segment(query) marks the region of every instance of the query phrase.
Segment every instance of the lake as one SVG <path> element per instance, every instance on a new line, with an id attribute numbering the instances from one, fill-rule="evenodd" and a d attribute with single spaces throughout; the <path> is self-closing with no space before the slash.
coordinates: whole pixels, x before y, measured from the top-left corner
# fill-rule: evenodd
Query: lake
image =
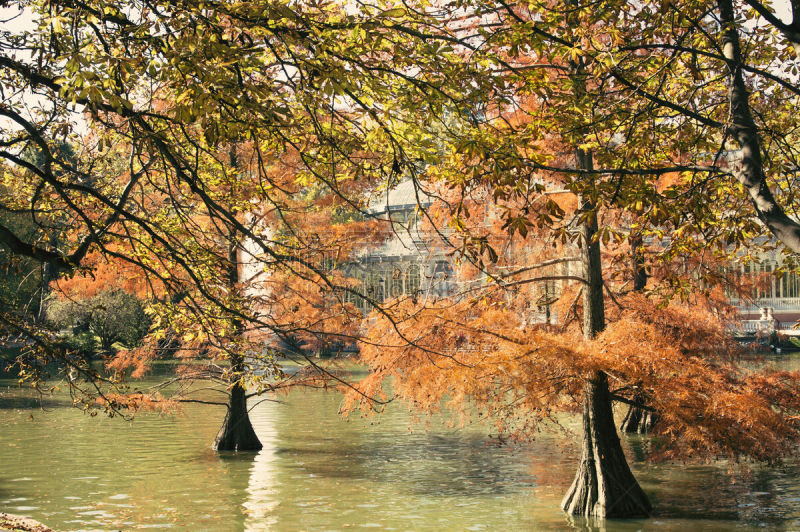
<path id="1" fill-rule="evenodd" d="M 800 529 L 800 468 L 795 462 L 772 468 L 758 466 L 730 469 L 727 464 L 662 463 L 654 465 L 641 461 L 641 438 L 623 438 L 634 472 L 653 503 L 657 514 L 649 520 L 589 522 L 565 516 L 557 507 L 571 480 L 580 454 L 577 445 L 559 433 L 547 433 L 526 445 L 498 446 L 486 426 L 451 427 L 437 419 L 418 421 L 401 404 L 393 404 L 382 417 L 344 419 L 337 414 L 341 398 L 337 393 L 302 388 L 253 407 L 252 422 L 265 448 L 257 453 L 215 453 L 209 448 L 225 412 L 220 406 L 188 405 L 177 415 L 140 414 L 131 422 L 117 418 L 91 417 L 72 407 L 66 393 L 40 398 L 32 390 L 18 387 L 13 379 L 0 379 L 0 448 L 3 452 L 0 473 L 0 511 L 29 516 L 59 530 L 179 529 L 184 530 L 342 530 L 372 528 L 395 530 L 526 530 L 584 528 L 595 525 L 605 530 L 651 530 Z M 577 427 L 572 419 L 565 425 Z"/>

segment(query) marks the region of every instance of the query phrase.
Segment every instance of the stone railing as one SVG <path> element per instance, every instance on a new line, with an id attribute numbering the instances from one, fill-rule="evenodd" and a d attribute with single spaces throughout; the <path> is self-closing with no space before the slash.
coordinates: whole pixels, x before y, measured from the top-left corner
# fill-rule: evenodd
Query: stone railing
<path id="1" fill-rule="evenodd" d="M 751 300 L 736 299 L 732 299 L 731 303 L 741 311 L 757 312 L 762 308 L 771 308 L 775 311 L 788 311 L 795 310 L 800 313 L 800 297 L 794 298 L 763 298 Z"/>
<path id="2" fill-rule="evenodd" d="M 736 323 L 735 331 L 739 333 L 746 334 L 754 334 L 761 331 L 770 329 L 769 324 L 765 324 L 762 320 L 741 320 Z M 800 330 L 793 329 L 794 322 L 774 322 L 774 330 L 787 333 L 788 334 L 800 334 Z"/>

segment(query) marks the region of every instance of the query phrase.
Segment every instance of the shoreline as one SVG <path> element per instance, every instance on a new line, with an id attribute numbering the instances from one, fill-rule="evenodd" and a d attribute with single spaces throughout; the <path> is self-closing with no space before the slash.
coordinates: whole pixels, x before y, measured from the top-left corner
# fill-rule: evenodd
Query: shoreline
<path id="1" fill-rule="evenodd" d="M 0 530 L 31 532 L 55 532 L 53 529 L 33 519 L 3 512 L 0 512 Z"/>

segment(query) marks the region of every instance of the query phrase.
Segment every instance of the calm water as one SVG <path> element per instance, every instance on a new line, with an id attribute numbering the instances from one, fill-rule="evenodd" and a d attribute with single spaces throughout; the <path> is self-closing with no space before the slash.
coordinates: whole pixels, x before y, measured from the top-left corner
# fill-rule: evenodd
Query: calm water
<path id="1" fill-rule="evenodd" d="M 570 520 L 557 509 L 560 498 L 572 479 L 578 451 L 561 436 L 546 435 L 526 446 L 509 448 L 492 446 L 486 427 L 450 428 L 434 419 L 428 427 L 413 423 L 400 404 L 378 420 L 342 419 L 337 414 L 340 398 L 334 393 L 300 389 L 280 398 L 283 403 L 265 402 L 254 408 L 251 417 L 265 448 L 257 454 L 219 454 L 208 449 L 224 413 L 220 407 L 189 405 L 180 416 L 142 415 L 134 421 L 90 417 L 70 407 L 66 398 L 47 398 L 41 403 L 27 390 L 17 388 L 13 380 L 0 380 L 0 510 L 32 517 L 61 530 L 110 530 L 144 528 L 173 528 L 183 530 L 335 530 L 366 528 L 405 530 L 525 530 L 585 528 L 588 523 Z M 650 520 L 605 522 L 603 530 L 665 529 L 670 530 L 783 529 L 800 531 L 800 467 L 792 464 L 772 469 L 756 467 L 730 474 L 726 465 L 648 464 L 635 460 L 641 442 L 634 439 L 626 441 L 636 474 L 658 511 Z"/>

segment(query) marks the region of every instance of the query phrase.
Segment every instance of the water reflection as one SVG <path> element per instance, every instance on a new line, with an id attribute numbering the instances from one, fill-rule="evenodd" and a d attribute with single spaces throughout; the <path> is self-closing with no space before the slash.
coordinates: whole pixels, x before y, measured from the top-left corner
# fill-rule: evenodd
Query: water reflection
<path id="1" fill-rule="evenodd" d="M 410 414 L 398 406 L 379 419 L 341 419 L 337 414 L 340 398 L 334 393 L 298 390 L 282 398 L 283 403 L 265 402 L 254 408 L 251 420 L 265 447 L 258 453 L 215 453 L 209 448 L 224 413 L 221 408 L 189 405 L 181 416 L 144 415 L 129 423 L 116 419 L 90 418 L 58 398 L 51 411 L 41 411 L 29 391 L 1 387 L 0 396 L 0 448 L 4 454 L 0 476 L 0 508 L 30 516 L 62 530 L 168 528 L 187 530 L 306 530 L 369 527 L 404 530 L 559 529 L 614 530 L 663 529 L 669 530 L 774 529 L 800 529 L 800 469 L 795 463 L 773 468 L 751 466 L 731 472 L 727 464 L 696 465 L 679 463 L 647 464 L 641 461 L 648 440 L 636 437 L 625 440 L 633 469 L 658 511 L 650 520 L 596 522 L 570 518 L 558 511 L 558 504 L 573 475 L 579 455 L 575 445 L 558 434 L 543 434 L 536 442 L 520 447 L 493 447 L 483 426 L 452 429 L 433 419 L 429 426 L 410 431 Z"/>
<path id="2" fill-rule="evenodd" d="M 246 490 L 247 498 L 243 505 L 245 517 L 244 526 L 245 530 L 271 530 L 277 522 L 276 509 L 280 503 L 278 485 L 279 454 L 278 449 L 276 410 L 277 404 L 265 402 L 254 409 L 251 414 L 251 421 L 263 447 L 254 458 L 250 471 L 248 485 Z"/>
<path id="3" fill-rule="evenodd" d="M 391 413 L 376 424 L 359 419 L 343 420 L 337 416 L 339 398 L 332 394 L 321 396 L 316 392 L 298 392 L 290 395 L 286 405 L 266 404 L 255 409 L 252 414 L 254 426 L 265 447 L 253 460 L 247 494 L 245 528 L 249 530 L 277 529 L 281 530 L 373 525 L 391 529 L 440 529 L 444 524 L 457 529 L 482 528 L 519 513 L 518 504 L 504 504 L 531 490 L 533 480 L 524 463 L 517 461 L 509 448 L 499 449 L 489 446 L 484 432 L 456 431 L 440 426 L 438 430 L 414 432 L 408 431 L 408 416 L 401 411 Z"/>

